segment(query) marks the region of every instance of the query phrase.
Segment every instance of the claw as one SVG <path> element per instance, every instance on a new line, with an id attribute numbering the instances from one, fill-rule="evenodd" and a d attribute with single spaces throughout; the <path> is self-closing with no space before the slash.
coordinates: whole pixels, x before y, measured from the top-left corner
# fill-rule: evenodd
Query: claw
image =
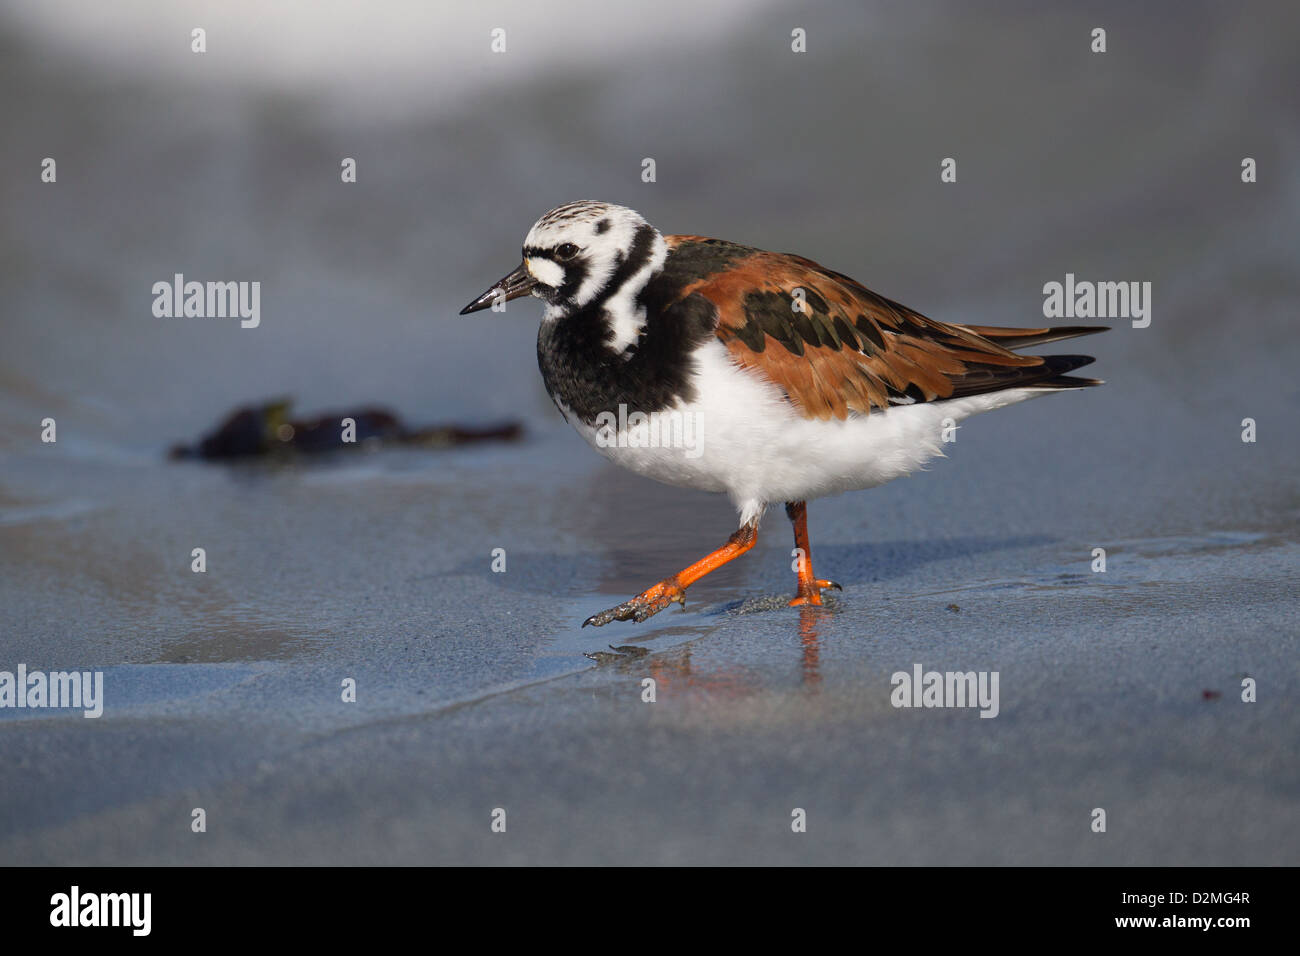
<path id="1" fill-rule="evenodd" d="M 806 586 L 801 583 L 797 594 L 789 603 L 790 607 L 807 605 L 816 606 L 822 606 L 821 590 L 832 589 L 842 591 L 842 587 L 837 583 L 829 580 L 815 579 Z"/>
<path id="2" fill-rule="evenodd" d="M 614 620 L 627 620 L 634 614 L 634 608 L 631 602 L 627 602 L 597 613 L 585 620 L 582 626 L 602 626 Z"/>
<path id="3" fill-rule="evenodd" d="M 683 588 L 669 580 L 656 585 L 626 602 L 591 616 L 581 626 L 602 626 L 614 620 L 624 621 L 631 620 L 637 623 L 643 622 L 675 601 L 685 607 L 685 593 Z"/>

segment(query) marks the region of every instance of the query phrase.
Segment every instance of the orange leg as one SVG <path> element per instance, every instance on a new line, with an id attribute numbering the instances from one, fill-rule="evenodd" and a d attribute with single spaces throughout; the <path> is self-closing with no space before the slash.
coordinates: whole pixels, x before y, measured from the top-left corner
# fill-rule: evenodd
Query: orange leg
<path id="1" fill-rule="evenodd" d="M 743 526 L 732 535 L 724 546 L 671 577 L 660 582 L 624 603 L 589 617 L 583 625 L 601 626 L 614 620 L 631 620 L 642 622 L 674 602 L 684 605 L 685 590 L 696 581 L 751 549 L 757 539 L 757 520 Z"/>
<path id="2" fill-rule="evenodd" d="M 793 525 L 797 554 L 797 595 L 789 602 L 789 606 L 810 605 L 822 605 L 821 590 L 829 588 L 841 590 L 840 585 L 832 581 L 815 578 L 812 567 L 806 517 L 806 502 L 799 501 L 786 503 L 786 512 Z"/>

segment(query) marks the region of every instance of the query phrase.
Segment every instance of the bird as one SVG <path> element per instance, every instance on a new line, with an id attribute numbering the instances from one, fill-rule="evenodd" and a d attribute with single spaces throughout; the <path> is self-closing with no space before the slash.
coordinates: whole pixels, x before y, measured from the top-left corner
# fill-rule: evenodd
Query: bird
<path id="1" fill-rule="evenodd" d="M 942 323 L 876 293 L 854 279 L 798 255 L 773 253 L 728 240 L 660 232 L 633 208 L 586 199 L 554 208 L 537 220 L 524 239 L 521 264 L 461 310 L 463 316 L 530 295 L 544 302 L 536 352 L 545 387 L 562 415 L 597 452 L 632 471 L 668 484 L 727 494 L 738 513 L 739 527 L 720 548 L 626 601 L 587 618 L 583 626 L 622 621 L 642 622 L 676 602 L 685 607 L 685 590 L 704 576 L 754 548 L 761 518 L 771 504 L 783 503 L 794 531 L 796 583 L 791 606 L 822 606 L 823 592 L 841 587 L 814 574 L 806 517 L 808 500 L 874 487 L 917 471 L 941 453 L 943 432 L 969 416 L 1058 391 L 1101 385 L 1102 381 L 1068 374 L 1095 360 L 1085 355 L 1031 355 L 1018 350 L 1107 330 L 1101 326 L 1012 328 Z"/>

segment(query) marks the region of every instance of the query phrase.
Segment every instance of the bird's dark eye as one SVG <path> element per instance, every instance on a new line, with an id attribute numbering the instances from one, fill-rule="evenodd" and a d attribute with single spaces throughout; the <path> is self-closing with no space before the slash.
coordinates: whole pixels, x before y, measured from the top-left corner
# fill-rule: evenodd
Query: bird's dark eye
<path id="1" fill-rule="evenodd" d="M 578 252 L 578 247 L 572 243 L 566 242 L 557 247 L 555 251 L 556 257 L 561 260 L 568 260 L 573 258 Z"/>

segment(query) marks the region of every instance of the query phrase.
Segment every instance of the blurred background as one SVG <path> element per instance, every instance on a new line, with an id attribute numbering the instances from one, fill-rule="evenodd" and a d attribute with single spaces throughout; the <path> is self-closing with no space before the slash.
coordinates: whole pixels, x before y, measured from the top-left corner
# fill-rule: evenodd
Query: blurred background
<path id="1" fill-rule="evenodd" d="M 23 771 L 0 784 L 0 857 L 7 862 L 314 862 L 319 832 L 357 834 L 333 844 L 339 861 L 653 862 L 1296 862 L 1295 839 L 1275 834 L 1296 803 L 1296 629 L 1297 250 L 1300 245 L 1300 11 L 1292 4 L 805 3 L 168 3 L 0 3 L 0 667 L 105 669 L 108 699 L 102 720 L 0 710 L 0 756 Z M 582 197 L 632 205 L 660 228 L 804 254 L 934 318 L 975 324 L 1042 325 L 1043 284 L 1065 278 L 1153 283 L 1152 325 L 1086 339 L 1106 388 L 1054 397 L 968 422 L 954 451 L 924 476 L 810 507 L 817 570 L 846 585 L 838 606 L 812 619 L 784 609 L 790 545 L 783 515 L 771 513 L 756 552 L 693 589 L 696 603 L 639 627 L 579 633 L 581 620 L 712 549 L 735 527 L 726 500 L 650 484 L 600 461 L 555 413 L 536 372 L 537 303 L 461 318 L 456 311 L 516 264 L 524 232 L 546 209 Z M 383 404 L 413 424 L 523 422 L 523 442 L 465 448 L 355 452 L 324 461 L 230 466 L 165 460 L 171 444 L 196 440 L 233 407 L 291 395 L 301 413 Z M 914 663 L 1003 669 L 1003 715 L 993 722 L 895 712 L 886 705 L 889 673 Z M 261 281 L 261 321 L 154 317 L 152 285 L 178 273 L 189 279 Z M 583 654 L 612 641 L 646 647 L 677 701 L 647 716 L 636 685 L 649 664 L 593 667 Z M 202 798 L 241 822 L 196 848 L 170 818 Z M 534 816 L 510 847 L 482 843 L 487 811 L 515 793 Z M 781 837 L 801 782 L 823 799 L 820 834 L 793 848 Z M 1125 838 L 1104 846 L 1074 819 L 1106 796 L 1124 807 Z M 1234 702 L 1240 675 L 1263 673 L 1271 689 L 1253 709 Z M 637 811 L 631 828 L 590 818 L 596 800 Z M 338 703 L 341 677 L 360 680 L 357 704 Z M 1112 552 L 1106 576 L 1088 570 L 1097 546 Z M 191 548 L 207 549 L 208 573 L 190 573 Z M 1239 440 L 1244 417 L 1258 420 L 1259 442 Z M 356 158 L 358 182 L 340 182 L 342 158 Z M 957 183 L 939 181 L 943 158 L 957 159 Z M 45 417 L 57 420 L 58 443 L 39 442 Z M 40 181 L 43 158 L 57 159 L 57 184 Z M 192 28 L 206 29 L 207 53 L 190 52 Z M 507 573 L 489 571 L 493 548 L 507 550 Z M 1240 181 L 1245 156 L 1258 162 L 1258 183 Z M 1107 30 L 1107 52 L 1091 52 L 1093 27 Z M 806 30 L 807 53 L 791 52 L 792 29 Z"/>

